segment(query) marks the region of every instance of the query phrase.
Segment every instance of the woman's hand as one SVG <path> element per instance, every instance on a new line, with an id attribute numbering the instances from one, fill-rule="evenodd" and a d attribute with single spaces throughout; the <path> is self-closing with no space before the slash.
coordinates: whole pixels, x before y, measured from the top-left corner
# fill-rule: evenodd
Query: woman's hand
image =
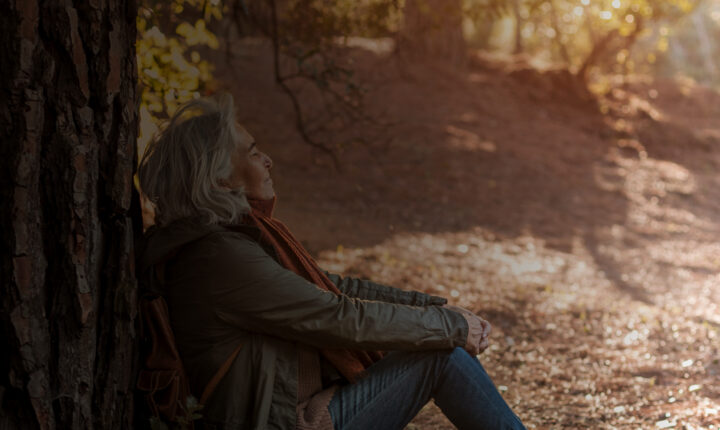
<path id="1" fill-rule="evenodd" d="M 448 305 L 444 305 L 443 307 L 459 313 L 465 317 L 469 327 L 468 336 L 465 348 L 471 355 L 477 355 L 485 351 L 489 345 L 489 335 L 491 331 L 491 326 L 489 322 L 478 316 L 469 310 L 460 307 Z"/>

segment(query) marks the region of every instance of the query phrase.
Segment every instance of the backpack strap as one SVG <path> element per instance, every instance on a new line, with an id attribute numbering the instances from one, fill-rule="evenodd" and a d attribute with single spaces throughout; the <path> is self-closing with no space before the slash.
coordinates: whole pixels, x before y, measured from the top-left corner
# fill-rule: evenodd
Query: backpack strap
<path id="1" fill-rule="evenodd" d="M 229 370 L 232 364 L 242 348 L 242 344 L 236 347 L 235 349 L 220 367 L 218 370 L 208 383 L 203 391 L 202 395 L 200 399 L 200 404 L 204 405 L 219 383 Z"/>
<path id="2" fill-rule="evenodd" d="M 219 383 L 230 369 L 232 364 L 242 348 L 242 344 L 239 344 L 223 363 L 207 384 L 200 398 L 200 405 L 204 405 Z M 177 250 L 166 258 L 154 265 L 155 276 L 161 286 L 165 284 L 165 264 L 177 254 Z"/>

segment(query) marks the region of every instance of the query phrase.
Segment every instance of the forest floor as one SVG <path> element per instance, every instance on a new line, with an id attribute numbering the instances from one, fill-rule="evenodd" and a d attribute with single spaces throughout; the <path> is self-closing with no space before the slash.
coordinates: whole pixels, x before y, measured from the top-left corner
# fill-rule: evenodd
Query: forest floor
<path id="1" fill-rule="evenodd" d="M 459 71 L 442 65 L 408 63 L 386 53 L 357 48 L 347 54 L 356 64 L 356 80 L 366 88 L 366 112 L 385 124 L 350 127 L 325 135 L 340 151 L 341 169 L 334 169 L 328 157 L 304 144 L 294 127 L 295 120 L 289 99 L 274 85 L 267 45 L 248 42 L 234 46 L 235 58 L 218 60 L 218 81 L 235 95 L 241 120 L 275 162 L 273 174 L 279 198 L 277 213 L 328 270 L 448 297 L 451 303 L 470 308 L 493 323 L 492 345 L 480 358 L 505 398 L 529 428 L 720 429 L 720 93 L 687 81 L 636 77 L 614 84 L 601 96 L 592 96 L 573 86 L 563 72 L 539 72 L 521 64 L 474 55 L 468 67 Z M 428 405 L 407 429 L 453 429 L 435 405 Z"/>

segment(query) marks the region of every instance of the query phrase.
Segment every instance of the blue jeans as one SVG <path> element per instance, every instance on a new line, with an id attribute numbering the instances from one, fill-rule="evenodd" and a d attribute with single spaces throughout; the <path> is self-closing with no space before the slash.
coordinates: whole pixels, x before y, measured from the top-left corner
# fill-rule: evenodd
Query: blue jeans
<path id="1" fill-rule="evenodd" d="M 417 352 L 394 351 L 367 369 L 367 375 L 355 384 L 347 384 L 337 390 L 328 407 L 336 430 L 398 430 L 404 428 L 428 401 L 432 398 L 452 423 L 460 430 L 475 430 L 526 429 L 504 400 L 478 360 L 460 347 L 453 350 Z"/>

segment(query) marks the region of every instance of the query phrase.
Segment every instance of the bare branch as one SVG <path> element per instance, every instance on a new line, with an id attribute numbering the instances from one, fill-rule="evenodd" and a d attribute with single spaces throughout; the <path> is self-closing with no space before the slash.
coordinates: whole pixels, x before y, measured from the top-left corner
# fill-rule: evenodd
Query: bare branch
<path id="1" fill-rule="evenodd" d="M 308 144 L 319 149 L 327 154 L 332 158 L 335 168 L 339 171 L 339 161 L 336 154 L 328 147 L 312 139 L 307 132 L 303 115 L 302 109 L 296 95 L 281 77 L 279 58 L 280 53 L 278 33 L 277 10 L 275 0 L 270 0 L 272 16 L 272 38 L 273 54 L 274 72 L 277 83 L 289 97 L 292 103 L 296 116 L 296 126 L 304 141 Z"/>

